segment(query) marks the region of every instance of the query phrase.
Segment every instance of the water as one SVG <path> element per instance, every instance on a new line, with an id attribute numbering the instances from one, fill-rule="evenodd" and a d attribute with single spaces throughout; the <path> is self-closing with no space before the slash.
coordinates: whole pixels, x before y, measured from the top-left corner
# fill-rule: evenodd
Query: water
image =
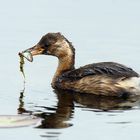
<path id="1" fill-rule="evenodd" d="M 29 0 L 22 1 L 14 0 L 10 1 L 6 0 L 0 2 L 0 17 L 1 21 L 0 26 L 0 53 L 1 51 L 0 60 L 0 80 L 1 89 L 0 87 L 0 115 L 15 115 L 19 113 L 27 114 L 33 114 L 43 118 L 42 123 L 35 126 L 7 129 L 0 129 L 0 138 L 8 140 L 13 139 L 30 139 L 39 140 L 43 139 L 56 140 L 64 140 L 79 139 L 83 140 L 88 139 L 104 140 L 111 139 L 115 140 L 120 139 L 125 139 L 129 140 L 133 139 L 138 140 L 140 136 L 139 130 L 140 126 L 140 121 L 139 117 L 140 113 L 139 106 L 139 98 L 128 100 L 119 100 L 107 98 L 99 98 L 95 96 L 89 96 L 76 94 L 65 93 L 61 91 L 55 91 L 51 88 L 50 84 L 57 65 L 57 58 L 46 56 L 36 56 L 33 63 L 26 62 L 25 68 L 26 80 L 25 90 L 23 94 L 24 87 L 23 78 L 19 70 L 19 63 L 18 52 L 26 49 L 36 44 L 39 40 L 41 36 L 48 32 L 60 32 L 66 36 L 72 42 L 76 49 L 76 67 L 78 67 L 90 63 L 102 61 L 115 61 L 130 66 L 140 73 L 139 59 L 140 45 L 139 36 L 140 38 L 140 8 L 139 10 L 140 2 L 136 0 L 132 1 L 126 0 L 120 0 L 116 1 L 112 0 L 102 0 L 98 1 L 92 0 L 83 1 L 77 0 L 78 1 L 71 0 L 67 1 L 61 0 L 57 1 L 53 0 Z"/>

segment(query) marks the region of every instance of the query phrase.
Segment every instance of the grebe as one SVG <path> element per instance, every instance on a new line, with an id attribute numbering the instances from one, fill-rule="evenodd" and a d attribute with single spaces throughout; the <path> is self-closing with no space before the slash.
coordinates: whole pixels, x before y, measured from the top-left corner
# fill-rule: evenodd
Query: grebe
<path id="1" fill-rule="evenodd" d="M 58 66 L 52 81 L 52 87 L 55 88 L 67 90 L 70 90 L 83 93 L 87 93 L 99 95 L 112 96 L 116 96 L 121 97 L 124 95 L 139 95 L 140 93 L 140 79 L 139 74 L 132 70 L 132 69 L 125 66 L 124 65 L 112 62 L 105 62 L 95 63 L 84 66 L 77 69 L 76 70 L 74 66 L 75 62 L 75 50 L 71 43 L 60 33 L 47 33 L 49 34 L 44 35 L 38 43 L 33 47 L 26 50 L 21 53 L 24 57 L 30 61 L 33 61 L 33 56 L 41 54 L 48 55 L 56 56 L 58 58 L 59 62 Z M 27 53 L 30 54 L 28 57 L 23 54 Z"/>

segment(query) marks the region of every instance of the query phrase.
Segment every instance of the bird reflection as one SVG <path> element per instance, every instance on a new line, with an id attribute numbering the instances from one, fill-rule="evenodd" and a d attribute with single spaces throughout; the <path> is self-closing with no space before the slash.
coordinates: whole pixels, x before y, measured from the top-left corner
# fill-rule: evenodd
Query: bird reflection
<path id="1" fill-rule="evenodd" d="M 74 104 L 72 96 L 71 96 L 68 94 L 64 95 L 66 96 L 61 95 L 62 93 L 58 94 L 57 93 L 58 102 L 57 104 L 55 113 L 44 113 L 46 112 L 36 115 L 44 119 L 41 124 L 41 125 L 38 126 L 38 128 L 66 128 L 71 126 L 73 125 L 67 122 L 70 118 L 72 118 L 74 111 Z M 46 108 L 47 110 L 47 107 L 43 107 Z"/>
<path id="2" fill-rule="evenodd" d="M 139 97 L 123 98 L 117 98 L 100 96 L 88 94 L 77 93 L 69 91 L 62 90 L 58 89 L 60 90 L 55 89 L 54 92 L 57 96 L 58 101 L 56 107 L 54 108 L 50 108 L 46 106 L 37 106 L 44 109 L 47 111 L 41 111 L 38 113 L 32 112 L 34 111 L 26 110 L 24 107 L 24 91 L 20 93 L 19 102 L 18 113 L 21 114 L 28 113 L 36 116 L 42 118 L 41 124 L 38 125 L 37 128 L 66 128 L 72 126 L 72 124 L 68 122 L 72 117 L 73 119 L 74 112 L 74 108 L 80 107 L 88 110 L 90 109 L 93 111 L 106 111 L 123 110 L 127 110 L 132 108 L 135 106 L 139 106 L 140 104 L 140 97 L 138 96 Z M 51 113 L 47 110 L 53 110 L 53 114 L 51 111 Z"/>

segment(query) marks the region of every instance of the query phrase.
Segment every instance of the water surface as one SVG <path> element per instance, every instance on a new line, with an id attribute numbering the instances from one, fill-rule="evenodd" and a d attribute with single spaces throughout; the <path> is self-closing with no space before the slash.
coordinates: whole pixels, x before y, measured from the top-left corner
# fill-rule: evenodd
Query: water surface
<path id="1" fill-rule="evenodd" d="M 139 62 L 140 42 L 139 38 L 140 36 L 140 2 L 136 0 L 132 1 L 124 0 L 113 1 L 115 0 L 102 0 L 98 1 L 92 0 L 83 1 L 77 0 L 78 1 L 71 0 L 67 1 L 61 0 L 57 1 L 53 0 L 35 0 L 26 0 L 22 1 L 14 0 L 10 1 L 6 0 L 0 2 L 0 16 L 1 20 L 0 27 L 0 48 L 1 52 L 0 59 L 0 80 L 1 87 L 0 90 L 0 115 L 4 115 L 31 114 L 43 118 L 42 122 L 36 126 L 25 127 L 9 129 L 0 129 L 0 138 L 8 140 L 13 139 L 33 139 L 38 140 L 42 139 L 65 140 L 77 139 L 78 138 L 82 140 L 89 139 L 105 140 L 110 139 L 116 140 L 120 139 L 137 140 L 140 136 L 139 130 L 140 126 L 140 121 L 139 98 L 134 98 L 130 100 L 115 99 L 109 98 L 100 98 L 95 96 L 66 93 L 62 91 L 55 91 L 51 88 L 50 83 L 57 66 L 57 59 L 49 56 L 40 56 L 35 57 L 34 62 L 30 63 L 26 61 L 25 69 L 26 79 L 25 90 L 24 90 L 23 78 L 19 70 L 19 63 L 18 52 L 33 46 L 37 43 L 42 35 L 48 32 L 60 32 L 63 34 L 72 42 L 76 49 L 76 67 L 95 62 L 106 61 L 115 61 L 130 66 L 140 73 L 140 60 Z"/>

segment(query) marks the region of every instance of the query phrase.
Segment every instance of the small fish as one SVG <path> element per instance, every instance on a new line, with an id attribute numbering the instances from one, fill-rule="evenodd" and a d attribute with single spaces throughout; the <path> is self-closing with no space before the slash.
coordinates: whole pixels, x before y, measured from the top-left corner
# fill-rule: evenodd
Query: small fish
<path id="1" fill-rule="evenodd" d="M 19 54 L 21 55 L 29 61 L 32 62 L 33 61 L 33 57 L 31 53 L 29 51 L 25 51 Z"/>
<path id="2" fill-rule="evenodd" d="M 19 52 L 20 62 L 20 70 L 22 73 L 25 80 L 24 66 L 25 63 L 24 60 L 25 57 L 28 61 L 32 62 L 33 61 L 33 57 L 31 53 L 28 51 L 24 51 L 20 53 Z"/>

